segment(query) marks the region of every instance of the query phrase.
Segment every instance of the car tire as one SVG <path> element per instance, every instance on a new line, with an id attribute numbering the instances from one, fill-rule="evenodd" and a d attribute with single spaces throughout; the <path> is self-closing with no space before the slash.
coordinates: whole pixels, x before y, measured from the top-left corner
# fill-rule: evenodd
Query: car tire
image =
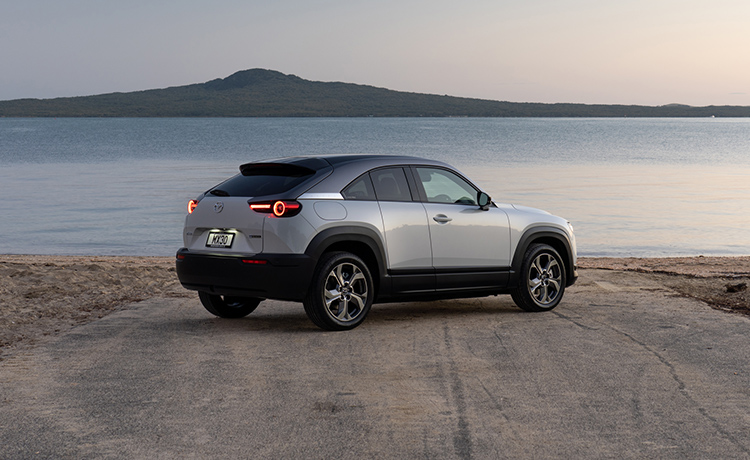
<path id="1" fill-rule="evenodd" d="M 219 317 L 226 318 L 239 318 L 247 316 L 255 310 L 263 299 L 256 298 L 236 297 L 222 296 L 199 291 L 199 297 L 201 302 L 207 311 Z"/>
<path id="2" fill-rule="evenodd" d="M 559 304 L 564 294 L 566 277 L 565 266 L 558 252 L 551 246 L 544 244 L 533 244 L 526 251 L 521 267 L 521 276 L 517 285 L 511 292 L 512 298 L 518 307 L 526 311 L 535 312 L 552 310 Z"/>
<path id="3" fill-rule="evenodd" d="M 336 331 L 353 329 L 362 323 L 369 312 L 374 298 L 374 286 L 369 268 L 362 259 L 354 254 L 346 252 L 331 252 L 322 257 L 314 273 L 309 290 L 303 301 L 305 311 L 312 322 L 322 329 Z"/>

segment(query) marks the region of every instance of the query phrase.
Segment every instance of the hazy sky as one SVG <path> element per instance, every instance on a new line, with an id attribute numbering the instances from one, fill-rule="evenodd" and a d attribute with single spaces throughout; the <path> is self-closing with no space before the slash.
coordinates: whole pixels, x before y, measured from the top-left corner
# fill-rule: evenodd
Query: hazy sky
<path id="1" fill-rule="evenodd" d="M 159 88 L 202 82 L 251 68 L 268 68 L 311 80 L 352 82 L 397 90 L 520 102 L 563 102 L 635 104 L 750 105 L 750 0 L 387 0 L 381 1 L 345 0 L 2 0 L 0 7 L 0 100 L 28 97 L 44 98 Z"/>

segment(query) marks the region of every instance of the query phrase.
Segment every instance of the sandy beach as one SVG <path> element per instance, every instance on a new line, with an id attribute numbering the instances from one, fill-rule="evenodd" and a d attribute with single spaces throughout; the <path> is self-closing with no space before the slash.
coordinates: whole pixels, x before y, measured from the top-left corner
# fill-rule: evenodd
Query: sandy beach
<path id="1" fill-rule="evenodd" d="M 20 344 L 30 344 L 44 336 L 60 332 L 79 324 L 100 318 L 129 304 L 155 297 L 192 297 L 192 293 L 182 288 L 175 274 L 173 257 L 30 256 L 0 255 L 0 360 L 4 348 Z"/>
<path id="2" fill-rule="evenodd" d="M 196 298 L 195 293 L 182 288 L 176 277 L 173 258 L 169 257 L 59 256 L 36 256 L 0 255 L 0 360 L 3 351 L 13 347 L 30 345 L 45 336 L 67 330 L 74 326 L 100 318 L 111 312 L 125 308 L 132 303 L 152 298 L 175 297 Z M 633 271 L 644 273 L 672 291 L 678 296 L 691 297 L 705 302 L 712 307 L 732 313 L 750 315 L 750 257 L 686 257 L 653 259 L 633 258 L 579 258 L 581 279 L 592 276 L 594 270 Z"/>

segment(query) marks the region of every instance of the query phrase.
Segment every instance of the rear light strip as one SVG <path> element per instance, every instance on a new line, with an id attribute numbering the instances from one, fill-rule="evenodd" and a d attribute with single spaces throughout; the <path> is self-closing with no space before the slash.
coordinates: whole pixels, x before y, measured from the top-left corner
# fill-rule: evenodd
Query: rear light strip
<path id="1" fill-rule="evenodd" d="M 189 214 L 192 214 L 195 209 L 197 206 L 200 200 L 191 200 L 188 202 L 187 209 Z"/>
<path id="2" fill-rule="evenodd" d="M 274 202 L 263 202 L 249 203 L 250 208 L 255 212 L 272 214 L 277 217 L 290 217 L 296 215 L 301 211 L 302 206 L 298 201 L 279 200 Z"/>

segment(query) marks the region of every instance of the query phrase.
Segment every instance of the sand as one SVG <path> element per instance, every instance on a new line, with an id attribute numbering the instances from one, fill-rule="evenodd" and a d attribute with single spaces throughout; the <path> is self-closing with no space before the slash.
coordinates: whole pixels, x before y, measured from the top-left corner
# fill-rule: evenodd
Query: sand
<path id="1" fill-rule="evenodd" d="M 63 332 L 79 324 L 100 318 L 111 312 L 125 308 L 132 303 L 152 298 L 174 297 L 197 298 L 196 293 L 182 288 L 176 276 L 173 257 L 49 256 L 30 256 L 0 255 L 0 361 L 3 351 L 12 347 L 27 346 L 48 335 Z M 646 273 L 679 295 L 699 299 L 718 309 L 741 314 L 750 314 L 750 257 L 692 257 L 651 259 L 633 258 L 580 258 L 581 277 L 595 276 L 596 270 L 634 271 Z"/>
<path id="2" fill-rule="evenodd" d="M 750 316 L 750 256 L 736 257 L 697 257 L 657 258 L 582 258 L 578 260 L 584 277 L 586 272 L 600 269 L 626 272 L 631 271 L 646 273 L 652 278 L 673 291 L 677 295 L 701 300 L 716 309 Z"/>
<path id="3" fill-rule="evenodd" d="M 170 257 L 95 257 L 51 256 L 20 256 L 0 255 L 0 358 L 3 349 L 21 342 L 32 342 L 43 336 L 67 330 L 76 325 L 99 318 L 135 302 L 155 297 L 193 297 L 193 293 L 182 288 L 175 274 L 174 259 Z"/>

